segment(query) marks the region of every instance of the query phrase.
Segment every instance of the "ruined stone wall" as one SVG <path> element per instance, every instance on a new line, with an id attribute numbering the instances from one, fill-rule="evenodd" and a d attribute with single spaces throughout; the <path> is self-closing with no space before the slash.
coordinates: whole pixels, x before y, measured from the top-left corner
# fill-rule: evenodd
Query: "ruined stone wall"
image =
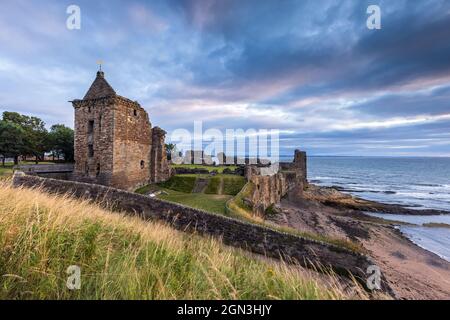
<path id="1" fill-rule="evenodd" d="M 165 144 L 165 136 L 166 132 L 158 127 L 154 127 L 151 131 L 152 147 L 151 154 L 150 159 L 151 157 L 150 175 L 152 183 L 156 183 L 164 181 L 171 177 L 171 170 L 167 158 Z"/>
<path id="2" fill-rule="evenodd" d="M 374 264 L 369 257 L 340 247 L 277 231 L 261 226 L 164 201 L 117 189 L 97 185 L 68 181 L 41 178 L 34 176 L 29 176 L 22 173 L 15 173 L 12 183 L 17 187 L 21 186 L 28 187 L 41 187 L 49 192 L 63 194 L 68 193 L 75 197 L 95 200 L 102 204 L 108 204 L 117 209 L 126 211 L 129 215 L 138 215 L 145 219 L 152 219 L 165 222 L 177 229 L 184 231 L 192 231 L 220 238 L 226 244 L 278 259 L 282 258 L 289 263 L 295 262 L 310 268 L 312 263 L 332 267 L 336 272 L 346 274 L 350 272 L 364 283 L 366 275 L 364 273 L 368 266 Z"/>
<path id="3" fill-rule="evenodd" d="M 253 214 L 264 217 L 266 209 L 272 205 L 280 202 L 283 197 L 287 195 L 293 200 L 301 198 L 304 188 L 307 184 L 306 169 L 306 153 L 296 149 L 293 162 L 289 163 L 279 163 L 279 172 L 271 175 L 264 175 L 262 172 L 265 168 L 254 165 L 246 166 L 246 170 L 245 174 L 247 181 L 254 185 L 253 191 L 247 200 L 252 208 Z"/>
<path id="4" fill-rule="evenodd" d="M 113 172 L 113 164 L 114 106 L 114 99 L 111 97 L 86 100 L 77 100 L 73 101 L 75 113 L 75 135 L 74 144 L 75 158 L 74 179 L 87 182 L 94 182 L 106 185 L 110 184 Z M 92 145 L 93 156 L 90 152 L 89 145 Z"/>
<path id="5" fill-rule="evenodd" d="M 248 182 L 252 183 L 254 187 L 252 192 L 246 200 L 251 205 L 253 214 L 261 217 L 265 217 L 265 210 L 274 204 L 279 203 L 288 190 L 288 186 L 286 178 L 281 172 L 273 175 L 261 175 L 261 168 L 254 166 L 247 166 L 245 175 Z"/>
<path id="6" fill-rule="evenodd" d="M 113 174 L 110 185 L 117 188 L 126 189 L 132 189 L 149 183 L 150 179 L 150 170 L 151 162 L 150 155 L 152 146 L 151 131 L 151 125 L 147 113 L 138 103 L 116 95 L 114 106 L 114 120 L 113 124 L 114 128 L 113 167 Z"/>

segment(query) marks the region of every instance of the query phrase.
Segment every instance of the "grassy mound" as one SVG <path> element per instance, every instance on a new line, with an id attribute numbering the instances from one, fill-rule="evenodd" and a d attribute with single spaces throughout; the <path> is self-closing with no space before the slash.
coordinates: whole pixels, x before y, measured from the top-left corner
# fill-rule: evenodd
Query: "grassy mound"
<path id="1" fill-rule="evenodd" d="M 225 195 L 210 194 L 198 193 L 189 193 L 191 194 L 176 191 L 168 189 L 161 189 L 166 192 L 159 195 L 158 194 L 158 198 L 169 201 L 185 205 L 194 208 L 203 210 L 208 212 L 221 214 L 226 215 L 225 205 L 227 201 L 231 198 L 231 196 Z"/>
<path id="2" fill-rule="evenodd" d="M 195 184 L 197 177 L 194 175 L 174 175 L 168 180 L 159 184 L 161 187 L 181 192 L 187 193 L 191 193 L 195 185 Z"/>
<path id="3" fill-rule="evenodd" d="M 206 194 L 219 194 L 220 190 L 221 182 L 221 178 L 216 176 L 209 178 L 209 182 L 204 192 Z"/>
<path id="4" fill-rule="evenodd" d="M 349 298 L 334 281 L 326 287 L 298 269 L 256 258 L 241 251 L 224 246 L 216 240 L 176 231 L 164 225 L 145 221 L 110 212 L 90 203 L 65 197 L 49 195 L 36 190 L 11 188 L 7 182 L 0 182 L 0 299 L 338 299 Z M 66 286 L 67 277 L 66 270 L 71 264 L 81 267 L 81 290 L 69 290 Z"/>
<path id="5" fill-rule="evenodd" d="M 244 177 L 235 175 L 222 175 L 223 183 L 223 188 L 222 193 L 224 194 L 236 196 L 239 193 L 246 183 L 246 181 Z"/>

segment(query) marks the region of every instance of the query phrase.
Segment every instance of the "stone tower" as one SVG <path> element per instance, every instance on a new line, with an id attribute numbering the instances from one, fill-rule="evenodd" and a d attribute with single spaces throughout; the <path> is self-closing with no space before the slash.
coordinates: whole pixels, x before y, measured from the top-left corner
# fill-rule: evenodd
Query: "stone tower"
<path id="1" fill-rule="evenodd" d="M 152 130 L 147 112 L 137 102 L 118 95 L 106 80 L 102 71 L 98 71 L 94 81 L 82 100 L 76 100 L 72 101 L 75 112 L 75 159 L 74 180 L 100 184 L 122 189 L 132 190 L 140 186 L 153 182 L 158 182 L 166 180 L 170 174 L 164 147 L 165 131 L 157 127 Z"/>

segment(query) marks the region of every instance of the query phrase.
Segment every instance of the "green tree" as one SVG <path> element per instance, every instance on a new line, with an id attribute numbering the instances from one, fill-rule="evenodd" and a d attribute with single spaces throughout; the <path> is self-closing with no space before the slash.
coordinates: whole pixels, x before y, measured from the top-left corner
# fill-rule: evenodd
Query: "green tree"
<path id="1" fill-rule="evenodd" d="M 176 152 L 177 148 L 176 150 L 176 144 L 170 143 L 169 144 L 165 144 L 166 155 L 168 160 L 171 160 L 172 153 L 175 152 Z"/>
<path id="2" fill-rule="evenodd" d="M 16 112 L 7 112 L 7 111 L 3 113 L 3 121 L 15 124 L 22 128 L 24 131 L 24 136 L 23 143 L 24 141 L 23 155 L 34 155 L 37 163 L 40 159 L 43 160 L 44 154 L 48 149 L 48 133 L 45 127 L 45 123 L 39 118 L 31 116 L 22 115 Z"/>
<path id="3" fill-rule="evenodd" d="M 74 160 L 74 132 L 72 129 L 65 126 L 61 124 L 56 124 L 51 127 L 48 138 L 49 146 L 49 150 L 58 156 L 63 155 L 65 160 L 70 162 Z"/>
<path id="4" fill-rule="evenodd" d="M 25 146 L 24 141 L 25 137 L 25 133 L 23 129 L 17 124 L 2 120 L 0 120 L 0 153 L 3 157 L 2 158 L 2 165 L 5 166 L 5 157 L 14 157 L 14 163 L 18 165 L 18 157 L 24 152 Z"/>

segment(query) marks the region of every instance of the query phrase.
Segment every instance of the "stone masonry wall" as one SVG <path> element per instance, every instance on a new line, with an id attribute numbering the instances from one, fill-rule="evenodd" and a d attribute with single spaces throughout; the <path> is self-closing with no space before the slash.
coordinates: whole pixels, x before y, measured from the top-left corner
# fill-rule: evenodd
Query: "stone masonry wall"
<path id="1" fill-rule="evenodd" d="M 14 167 L 14 170 L 25 172 L 29 175 L 36 175 L 41 177 L 48 178 L 67 180 L 73 180 L 73 176 L 74 164 L 70 163 L 56 163 L 54 164 L 41 164 L 35 165 L 37 164 L 19 165 Z"/>
<path id="2" fill-rule="evenodd" d="M 254 185 L 253 191 L 247 200 L 252 207 L 253 214 L 264 218 L 266 209 L 272 205 L 280 202 L 283 196 L 288 195 L 293 198 L 298 198 L 302 196 L 303 190 L 307 183 L 306 170 L 306 153 L 298 150 L 295 150 L 294 161 L 290 163 L 279 163 L 279 172 L 272 175 L 262 175 L 263 167 L 253 166 L 246 166 L 246 172 L 245 174 L 247 181 Z"/>
<path id="3" fill-rule="evenodd" d="M 114 106 L 114 122 L 113 175 L 110 186 L 122 189 L 133 189 L 149 183 L 150 179 L 150 170 L 151 162 L 150 155 L 152 146 L 151 131 L 151 125 L 147 113 L 138 103 L 122 97 L 116 96 Z"/>
<path id="4" fill-rule="evenodd" d="M 289 263 L 298 263 L 306 267 L 312 267 L 311 262 L 317 265 L 330 267 L 340 274 L 346 274 L 351 273 L 364 284 L 366 275 L 364 273 L 368 266 L 374 264 L 369 257 L 332 245 L 273 230 L 262 226 L 252 224 L 161 200 L 117 189 L 96 185 L 77 182 L 48 179 L 26 175 L 21 172 L 16 172 L 13 179 L 14 187 L 40 187 L 49 192 L 61 194 L 70 193 L 73 197 L 91 199 L 102 204 L 107 203 L 117 209 L 126 212 L 131 215 L 138 215 L 145 219 L 162 221 L 179 230 L 195 232 L 220 238 L 226 244 L 275 258 L 282 258 Z"/>
<path id="5" fill-rule="evenodd" d="M 94 182 L 106 185 L 110 184 L 113 172 L 113 140 L 114 98 L 109 97 L 86 100 L 77 100 L 73 102 L 75 113 L 75 137 L 74 146 L 75 158 L 74 179 L 87 182 Z M 89 156 L 89 145 L 92 145 L 93 151 L 93 157 Z M 89 124 L 91 121 L 91 128 Z"/>
<path id="6" fill-rule="evenodd" d="M 247 166 L 246 175 L 247 181 L 253 184 L 253 191 L 246 200 L 251 204 L 253 214 L 264 218 L 266 209 L 272 205 L 280 202 L 282 197 L 286 194 L 288 187 L 287 181 L 283 173 L 278 173 L 270 176 L 260 175 L 260 168 L 253 166 Z"/>
<path id="7" fill-rule="evenodd" d="M 166 157 L 164 146 L 165 132 L 157 127 L 152 130 L 147 112 L 136 102 L 116 94 L 114 90 L 107 82 L 102 71 L 98 71 L 94 81 L 83 99 L 72 101 L 75 112 L 75 165 L 73 179 L 77 181 L 105 185 L 127 190 L 131 190 L 151 182 L 158 182 L 166 180 L 170 175 L 170 171 Z M 152 142 L 156 142 L 153 149 Z"/>
<path id="8" fill-rule="evenodd" d="M 164 181 L 170 178 L 172 173 L 167 158 L 165 144 L 165 138 L 166 132 L 159 127 L 155 127 L 151 130 L 152 148 L 150 157 L 151 159 L 151 165 L 150 169 L 151 177 L 151 182 L 156 183 Z"/>

